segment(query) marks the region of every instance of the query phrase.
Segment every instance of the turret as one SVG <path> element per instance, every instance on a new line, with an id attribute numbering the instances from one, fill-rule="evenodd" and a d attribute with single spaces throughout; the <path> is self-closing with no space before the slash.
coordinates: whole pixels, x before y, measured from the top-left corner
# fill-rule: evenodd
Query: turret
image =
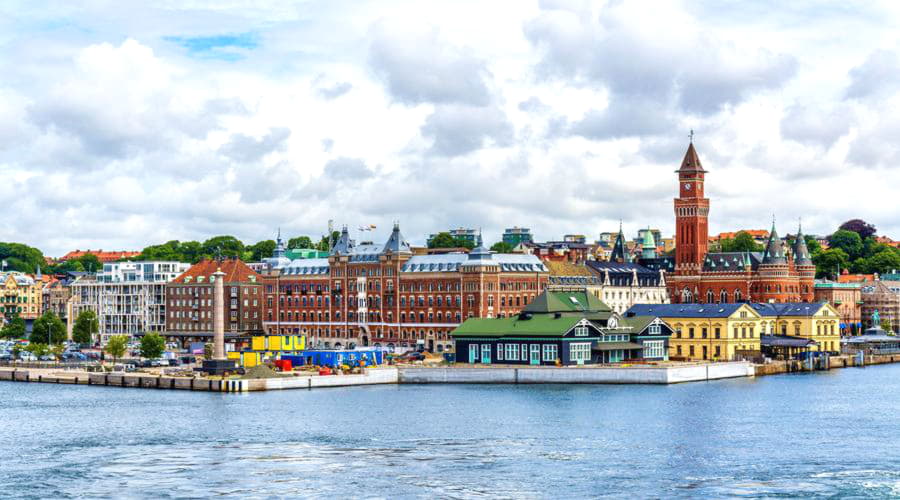
<path id="1" fill-rule="evenodd" d="M 652 231 L 648 228 L 644 236 L 642 246 L 642 259 L 654 259 L 657 257 L 656 250 L 657 250 L 655 240 L 653 236 Z"/>

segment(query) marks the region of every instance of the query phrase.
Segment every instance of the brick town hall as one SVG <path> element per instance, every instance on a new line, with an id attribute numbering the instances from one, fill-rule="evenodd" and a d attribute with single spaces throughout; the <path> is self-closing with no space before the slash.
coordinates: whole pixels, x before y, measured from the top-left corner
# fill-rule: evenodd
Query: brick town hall
<path id="1" fill-rule="evenodd" d="M 691 141 L 678 172 L 679 197 L 674 200 L 676 226 L 675 271 L 666 280 L 672 303 L 790 302 L 813 302 L 814 296 L 815 266 L 812 262 L 800 228 L 792 248 L 786 248 L 777 234 L 773 224 L 764 252 L 708 252 L 708 227 L 709 199 L 704 197 L 704 178 L 706 173 Z"/>

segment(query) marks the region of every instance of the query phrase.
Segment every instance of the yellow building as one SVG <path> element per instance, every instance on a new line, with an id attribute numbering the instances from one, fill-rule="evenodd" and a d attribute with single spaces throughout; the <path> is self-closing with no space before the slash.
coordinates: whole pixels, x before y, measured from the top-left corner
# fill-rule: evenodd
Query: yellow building
<path id="1" fill-rule="evenodd" d="M 827 303 L 771 303 L 767 304 L 753 304 L 753 308 L 762 316 L 763 334 L 796 337 L 813 341 L 817 344 L 808 348 L 812 351 L 837 352 L 841 351 L 840 342 L 840 327 L 841 319 L 840 312 L 833 306 Z"/>
<path id="2" fill-rule="evenodd" d="M 640 316 L 652 315 L 658 317 L 672 327 L 673 333 L 669 342 L 669 359 L 706 360 L 726 361 L 736 359 L 738 354 L 757 355 L 760 350 L 761 315 L 748 304 L 733 303 L 731 304 L 636 304 L 627 311 L 626 317 L 631 315 Z"/>
<path id="3" fill-rule="evenodd" d="M 0 318 L 4 318 L 10 313 L 17 313 L 22 319 L 35 319 L 41 315 L 42 293 L 42 283 L 30 276 L 19 272 L 0 273 L 0 283 L 2 283 L 0 290 Z"/>

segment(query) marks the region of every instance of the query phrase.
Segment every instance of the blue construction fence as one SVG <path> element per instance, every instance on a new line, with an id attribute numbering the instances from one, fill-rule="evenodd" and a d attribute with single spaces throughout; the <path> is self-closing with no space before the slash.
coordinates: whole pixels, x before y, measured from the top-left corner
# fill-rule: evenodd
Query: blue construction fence
<path id="1" fill-rule="evenodd" d="M 293 366 L 301 366 L 310 364 L 314 365 L 335 367 L 341 364 L 357 365 L 360 359 L 365 359 L 368 364 L 383 364 L 384 358 L 384 351 L 374 349 L 372 350 L 312 350 L 304 351 L 298 354 L 285 355 L 281 355 L 280 359 L 285 360 L 290 360 Z"/>

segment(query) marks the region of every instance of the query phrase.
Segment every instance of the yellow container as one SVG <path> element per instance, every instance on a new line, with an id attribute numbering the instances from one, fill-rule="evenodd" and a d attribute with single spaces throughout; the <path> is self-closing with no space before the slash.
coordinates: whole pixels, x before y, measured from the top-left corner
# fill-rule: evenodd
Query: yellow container
<path id="1" fill-rule="evenodd" d="M 269 336 L 268 339 L 268 350 L 278 351 L 282 349 L 282 336 Z"/>
<path id="2" fill-rule="evenodd" d="M 282 350 L 286 351 L 295 350 L 295 336 L 284 336 L 282 339 Z"/>
<path id="3" fill-rule="evenodd" d="M 245 352 L 241 354 L 242 362 L 242 366 L 246 368 L 252 368 L 258 364 L 258 354 L 254 352 Z"/>
<path id="4" fill-rule="evenodd" d="M 266 337 L 262 336 L 256 336 L 252 338 L 251 345 L 251 349 L 255 351 L 260 351 L 266 349 Z"/>
<path id="5" fill-rule="evenodd" d="M 301 335 L 302 336 L 297 336 L 295 342 L 295 349 L 298 350 L 305 350 L 306 348 L 306 337 Z"/>
<path id="6" fill-rule="evenodd" d="M 227 359 L 232 360 L 236 360 L 240 359 L 240 352 L 236 352 L 232 351 L 227 353 Z"/>

